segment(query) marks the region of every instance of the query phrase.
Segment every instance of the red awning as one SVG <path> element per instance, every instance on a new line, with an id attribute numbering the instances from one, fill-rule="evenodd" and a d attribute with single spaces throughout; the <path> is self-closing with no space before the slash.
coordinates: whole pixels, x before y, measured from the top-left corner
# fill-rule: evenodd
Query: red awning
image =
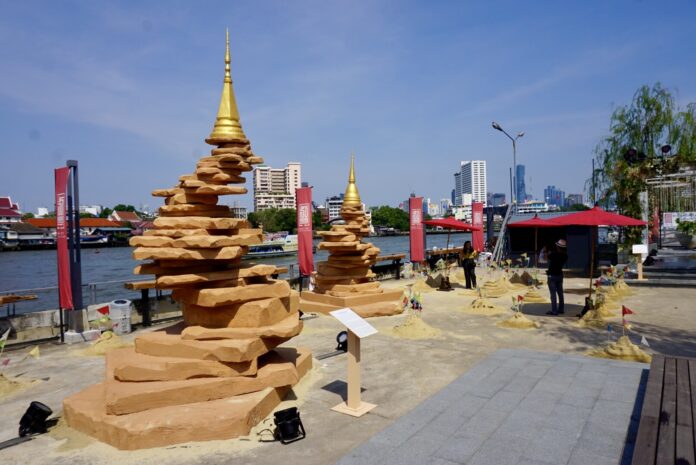
<path id="1" fill-rule="evenodd" d="M 596 206 L 592 209 L 554 218 L 550 221 L 555 225 L 564 226 L 647 226 L 646 222 L 622 215 L 606 211 Z"/>
<path id="2" fill-rule="evenodd" d="M 451 217 L 447 217 L 449 218 L 437 219 L 423 221 L 423 224 L 434 226 L 439 226 L 445 229 L 451 229 L 465 231 L 478 231 L 482 229 L 471 224 L 463 222 L 455 219 Z"/>
<path id="3" fill-rule="evenodd" d="M 545 219 L 539 218 L 538 214 L 535 214 L 533 218 L 508 224 L 507 227 L 555 227 L 562 226 L 554 222 L 555 218 L 551 219 Z"/>

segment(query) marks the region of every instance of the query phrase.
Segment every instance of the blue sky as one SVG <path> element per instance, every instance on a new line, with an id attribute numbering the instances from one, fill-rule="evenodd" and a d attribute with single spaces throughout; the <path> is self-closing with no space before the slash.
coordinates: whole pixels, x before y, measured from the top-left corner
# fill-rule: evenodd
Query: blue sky
<path id="1" fill-rule="evenodd" d="M 518 162 L 527 166 L 527 189 L 538 197 L 549 183 L 571 192 L 581 192 L 590 172 L 592 149 L 606 132 L 613 107 L 628 103 L 638 86 L 660 81 L 674 93 L 680 106 L 696 100 L 696 3 L 692 1 L 477 2 L 457 1 L 268 1 L 134 2 L 0 1 L 0 195 L 10 195 L 27 211 L 53 204 L 53 169 L 74 158 L 81 164 L 81 203 L 112 205 L 118 203 L 160 205 L 149 191 L 174 185 L 179 175 L 191 172 L 197 159 L 210 150 L 204 141 L 213 124 L 222 83 L 225 27 L 230 27 L 233 79 L 243 126 L 255 152 L 275 167 L 295 160 L 303 163 L 303 179 L 315 187 L 315 200 L 344 191 L 350 152 L 355 151 L 358 186 L 367 205 L 397 204 L 412 191 L 435 200 L 449 195 L 459 160 L 486 159 L 489 191 L 509 193 L 508 169 L 512 164 L 511 142 L 489 125 L 494 119 L 510 132 L 526 131 L 518 146 Z M 251 206 L 251 196 L 223 199 Z"/>

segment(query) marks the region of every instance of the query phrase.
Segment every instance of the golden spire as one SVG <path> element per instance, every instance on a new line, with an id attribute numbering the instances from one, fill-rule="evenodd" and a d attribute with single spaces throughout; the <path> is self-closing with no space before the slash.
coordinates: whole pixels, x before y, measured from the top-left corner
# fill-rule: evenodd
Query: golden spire
<path id="1" fill-rule="evenodd" d="M 206 140 L 207 143 L 213 145 L 219 145 L 226 142 L 239 141 L 247 142 L 247 140 L 240 123 L 238 110 L 232 84 L 230 68 L 229 30 L 227 30 L 226 37 L 225 74 L 222 93 L 216 120 L 214 127 L 210 135 Z"/>
<path id="2" fill-rule="evenodd" d="M 362 203 L 355 180 L 355 176 L 354 163 L 355 155 L 352 153 L 348 182 L 344 196 L 343 205 L 346 206 L 361 206 Z"/>

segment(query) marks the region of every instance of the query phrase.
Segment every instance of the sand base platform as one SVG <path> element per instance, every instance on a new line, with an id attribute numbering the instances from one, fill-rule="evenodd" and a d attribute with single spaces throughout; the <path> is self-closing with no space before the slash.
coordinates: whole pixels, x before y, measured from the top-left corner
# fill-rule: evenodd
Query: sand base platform
<path id="1" fill-rule="evenodd" d="M 64 416 L 69 426 L 123 451 L 166 446 L 185 442 L 230 439 L 249 434 L 251 428 L 272 411 L 283 399 L 295 383 L 276 387 L 267 387 L 259 391 L 207 401 L 159 407 L 122 415 L 107 414 L 107 380 L 77 393 L 64 400 Z M 312 368 L 312 359 L 309 349 L 283 349 L 276 352 L 277 357 L 294 357 L 284 362 L 294 364 L 297 375 L 296 380 L 300 379 Z"/>
<path id="2" fill-rule="evenodd" d="M 303 312 L 315 312 L 326 314 L 332 311 L 343 308 L 350 308 L 364 318 L 380 316 L 388 316 L 400 314 L 404 310 L 402 305 L 403 291 L 399 289 L 393 290 L 386 289 L 381 293 L 339 297 L 326 294 L 321 294 L 309 291 L 303 291 L 301 295 L 300 308 Z"/>

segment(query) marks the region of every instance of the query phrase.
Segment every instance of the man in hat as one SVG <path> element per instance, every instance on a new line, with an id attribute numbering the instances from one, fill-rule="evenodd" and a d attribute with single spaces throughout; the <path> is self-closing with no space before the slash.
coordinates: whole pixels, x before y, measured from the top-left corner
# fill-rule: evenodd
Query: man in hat
<path id="1" fill-rule="evenodd" d="M 550 294 L 552 309 L 546 314 L 551 315 L 564 314 L 563 276 L 563 267 L 567 260 L 566 248 L 567 246 L 565 239 L 559 239 L 555 244 L 555 249 L 548 254 L 548 268 L 546 272 L 548 276 L 547 282 Z"/>

